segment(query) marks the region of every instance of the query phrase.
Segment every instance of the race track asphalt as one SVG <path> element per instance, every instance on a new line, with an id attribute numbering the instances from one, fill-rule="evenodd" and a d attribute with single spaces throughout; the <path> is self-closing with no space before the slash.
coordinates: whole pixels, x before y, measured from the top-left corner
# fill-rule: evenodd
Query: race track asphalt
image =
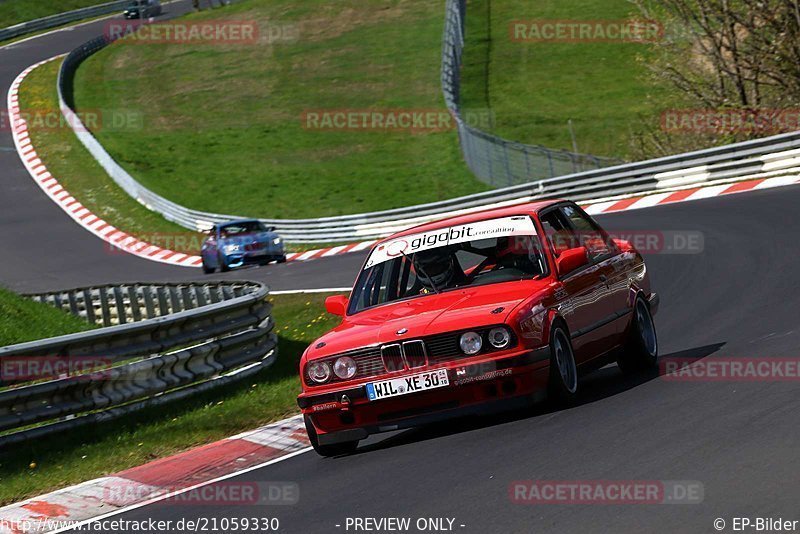
<path id="1" fill-rule="evenodd" d="M 198 518 L 278 517 L 285 533 L 343 533 L 346 517 L 455 517 L 455 531 L 475 533 L 714 532 L 713 521 L 738 516 L 800 519 L 796 506 L 800 492 L 800 391 L 795 383 L 669 382 L 655 376 L 624 378 L 612 365 L 582 379 L 580 404 L 568 410 L 517 412 L 373 437 L 364 442 L 355 456 L 324 460 L 310 452 L 227 481 L 288 481 L 300 484 L 300 501 L 298 505 L 261 508 L 156 504 L 115 516 L 127 520 Z M 662 356 L 771 358 L 796 357 L 800 344 L 798 280 L 800 187 L 788 187 L 627 212 L 598 217 L 608 228 L 621 231 L 702 232 L 705 248 L 698 254 L 653 254 L 646 257 L 655 288 L 662 297 L 657 321 Z M 19 162 L 8 132 L 0 132 L 0 222 L 4 251 L 0 264 L 0 283 L 19 291 L 39 291 L 114 282 L 205 279 L 196 271 L 149 262 L 134 257 L 108 254 L 103 243 L 76 225 L 40 191 Z M 518 480 L 691 480 L 703 484 L 704 502 L 692 505 L 518 505 L 509 501 L 509 485 Z M 217 277 L 264 280 L 277 289 L 349 286 L 365 255 L 355 254 L 322 260 L 241 271 Z M 0 90 L 4 96 L 16 74 L 35 62 L 66 51 L 99 33 L 102 21 L 0 50 Z M 173 14 L 185 9 L 188 1 L 169 7 Z"/>
<path id="2" fill-rule="evenodd" d="M 730 528 L 732 517 L 798 518 L 800 458 L 796 445 L 800 437 L 800 391 L 796 383 L 671 382 L 653 375 L 625 379 L 614 365 L 583 378 L 580 404 L 568 410 L 519 412 L 376 436 L 362 443 L 357 455 L 325 460 L 310 452 L 224 482 L 287 481 L 299 483 L 300 501 L 298 505 L 265 507 L 156 504 L 113 517 L 128 520 L 199 518 L 278 517 L 285 533 L 345 533 L 346 517 L 455 517 L 455 531 L 477 533 L 583 533 L 714 532 L 713 520 L 723 518 Z M 789 187 L 603 216 L 598 218 L 606 227 L 620 231 L 701 232 L 705 242 L 701 254 L 654 254 L 646 256 L 654 287 L 662 297 L 657 323 L 662 356 L 771 358 L 797 356 L 800 337 L 797 312 L 800 302 L 797 287 L 800 223 L 793 215 L 800 200 L 800 187 Z M 509 484 L 522 480 L 599 480 L 684 480 L 701 482 L 705 493 L 701 504 L 559 505 L 519 505 L 509 501 Z M 326 261 L 312 262 L 322 276 Z"/>

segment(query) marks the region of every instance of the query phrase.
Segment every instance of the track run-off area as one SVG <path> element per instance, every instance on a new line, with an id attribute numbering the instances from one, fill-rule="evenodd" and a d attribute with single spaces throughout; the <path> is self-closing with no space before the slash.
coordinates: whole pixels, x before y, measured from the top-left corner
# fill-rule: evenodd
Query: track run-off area
<path id="1" fill-rule="evenodd" d="M 551 412 L 546 407 L 372 437 L 352 456 L 325 460 L 309 452 L 231 478 L 221 483 L 282 481 L 298 484 L 300 500 L 294 505 L 263 507 L 198 505 L 163 502 L 120 512 L 112 517 L 131 521 L 261 517 L 277 518 L 284 533 L 347 532 L 347 518 L 451 518 L 454 532 L 713 532 L 715 519 L 724 519 L 730 531 L 733 517 L 796 519 L 800 458 L 795 449 L 800 436 L 800 398 L 796 381 L 670 381 L 656 375 L 625 378 L 614 365 L 584 377 L 578 406 Z M 800 341 L 797 312 L 800 302 L 797 289 L 800 223 L 795 216 L 800 199 L 800 185 L 597 216 L 603 226 L 619 233 L 666 233 L 702 235 L 702 246 L 691 253 L 656 252 L 645 255 L 655 291 L 662 297 L 656 321 L 662 357 L 713 358 L 796 358 Z M 7 252 L 0 263 L 0 280 L 15 291 L 30 292 L 119 282 L 207 280 L 198 270 L 158 264 L 128 255 L 110 254 L 107 245 L 78 226 L 39 189 L 19 160 L 8 132 L 0 132 L 0 227 Z M 703 486 L 702 502 L 691 504 L 520 504 L 508 492 L 516 480 L 604 480 L 697 481 Z M 365 256 L 361 253 L 215 275 L 221 279 L 251 279 L 267 282 L 274 291 L 350 286 Z M 0 48 L 0 89 L 4 95 L 19 72 L 38 61 L 66 52 L 102 31 L 103 20 Z M 168 5 L 169 17 L 189 10 L 190 1 Z"/>

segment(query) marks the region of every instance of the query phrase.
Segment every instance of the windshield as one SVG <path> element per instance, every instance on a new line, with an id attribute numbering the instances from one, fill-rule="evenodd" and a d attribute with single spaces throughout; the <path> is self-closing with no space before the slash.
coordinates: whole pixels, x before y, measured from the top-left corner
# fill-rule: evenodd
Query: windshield
<path id="1" fill-rule="evenodd" d="M 220 237 L 230 237 L 245 234 L 261 232 L 265 232 L 269 230 L 260 222 L 256 221 L 249 221 L 246 222 L 230 224 L 220 228 Z"/>
<path id="2" fill-rule="evenodd" d="M 547 273 L 546 261 L 532 219 L 526 215 L 484 221 L 407 236 L 387 242 L 373 250 L 354 287 L 349 310 L 350 314 L 385 303 L 466 287 L 535 278 Z"/>

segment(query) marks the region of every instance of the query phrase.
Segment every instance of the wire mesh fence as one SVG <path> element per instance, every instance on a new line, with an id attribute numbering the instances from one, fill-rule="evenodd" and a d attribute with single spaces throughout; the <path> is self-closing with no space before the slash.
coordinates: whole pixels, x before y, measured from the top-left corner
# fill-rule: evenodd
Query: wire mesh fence
<path id="1" fill-rule="evenodd" d="M 509 141 L 483 131 L 471 125 L 464 119 L 461 107 L 461 80 L 460 76 L 465 40 L 466 0 L 447 0 L 443 46 L 441 81 L 446 105 L 456 120 L 463 157 L 471 170 L 478 178 L 494 187 L 504 187 L 533 182 L 544 179 L 617 165 L 623 162 L 617 159 L 606 158 Z"/>

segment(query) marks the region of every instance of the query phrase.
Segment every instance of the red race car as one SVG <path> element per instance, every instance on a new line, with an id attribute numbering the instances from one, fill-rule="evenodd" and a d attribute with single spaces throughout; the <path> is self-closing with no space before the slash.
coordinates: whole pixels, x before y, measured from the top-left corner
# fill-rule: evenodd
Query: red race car
<path id="1" fill-rule="evenodd" d="M 643 258 L 629 242 L 613 239 L 574 202 L 547 201 L 478 212 L 416 227 L 381 241 L 370 252 L 349 298 L 334 295 L 326 300 L 326 311 L 343 317 L 342 323 L 310 346 L 299 361 L 303 390 L 298 398 L 311 442 L 319 455 L 332 456 L 350 453 L 370 434 L 426 424 L 457 415 L 473 414 L 548 397 L 564 404 L 576 398 L 579 370 L 595 368 L 615 358 L 625 372 L 656 365 L 658 347 L 653 318 L 660 300 L 652 291 Z"/>

